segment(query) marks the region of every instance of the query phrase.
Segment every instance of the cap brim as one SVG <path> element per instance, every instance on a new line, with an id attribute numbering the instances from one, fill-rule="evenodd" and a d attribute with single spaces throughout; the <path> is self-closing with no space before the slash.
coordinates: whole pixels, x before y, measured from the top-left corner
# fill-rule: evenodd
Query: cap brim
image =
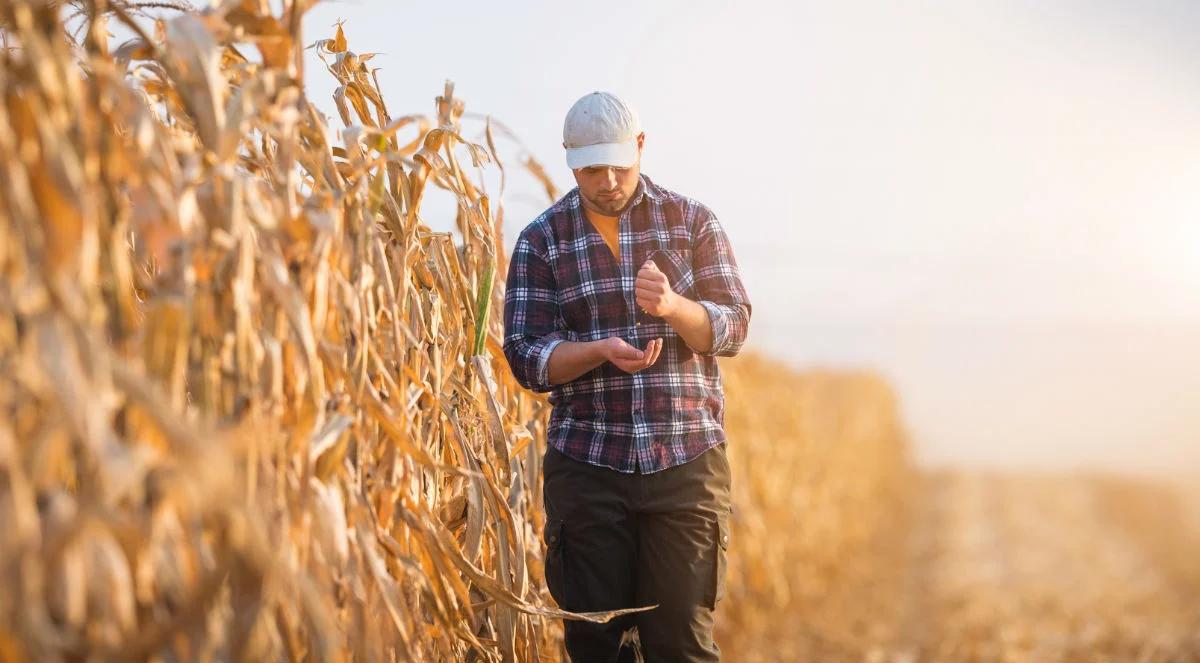
<path id="1" fill-rule="evenodd" d="M 586 167 L 599 165 L 626 168 L 635 164 L 637 159 L 637 145 L 635 140 L 621 143 L 604 143 L 566 149 L 566 157 L 568 165 L 572 170 Z"/>

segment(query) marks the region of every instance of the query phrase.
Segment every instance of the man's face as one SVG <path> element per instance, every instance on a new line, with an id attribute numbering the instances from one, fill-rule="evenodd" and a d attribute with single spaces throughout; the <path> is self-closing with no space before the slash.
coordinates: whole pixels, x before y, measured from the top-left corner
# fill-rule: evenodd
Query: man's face
<path id="1" fill-rule="evenodd" d="M 583 203 L 590 210 L 608 216 L 616 216 L 627 204 L 636 190 L 640 172 L 640 158 L 644 141 L 644 133 L 637 136 L 638 152 L 638 160 L 631 166 L 626 168 L 598 165 L 572 170 L 577 183 Z"/>

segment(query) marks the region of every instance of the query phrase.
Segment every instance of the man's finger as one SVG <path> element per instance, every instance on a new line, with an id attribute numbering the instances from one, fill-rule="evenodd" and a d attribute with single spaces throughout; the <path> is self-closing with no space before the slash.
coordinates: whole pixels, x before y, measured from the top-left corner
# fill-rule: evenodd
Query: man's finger
<path id="1" fill-rule="evenodd" d="M 647 347 L 648 351 L 648 356 L 646 362 L 647 366 L 652 365 L 656 362 L 661 349 L 661 340 L 657 339 L 650 342 Z"/>
<path id="2" fill-rule="evenodd" d="M 639 364 L 639 368 L 644 368 L 649 366 L 651 362 L 653 351 L 653 341 L 649 341 L 646 345 L 645 349 L 643 350 L 644 354 Z"/>
<path id="3" fill-rule="evenodd" d="M 645 363 L 646 367 L 648 367 L 655 364 L 661 352 L 663 339 L 659 338 L 651 341 L 647 344 L 647 355 Z"/>
<path id="4" fill-rule="evenodd" d="M 644 359 L 645 354 L 643 350 L 640 350 L 634 347 L 627 347 L 629 348 L 624 348 L 618 351 L 618 358 L 633 361 Z"/>
<path id="5" fill-rule="evenodd" d="M 618 347 L 615 354 L 617 359 L 630 360 L 638 360 L 644 357 L 643 351 L 621 339 L 621 342 Z"/>
<path id="6" fill-rule="evenodd" d="M 644 271 L 635 277 L 635 284 L 664 284 L 669 283 L 668 277 L 663 272 L 648 272 Z"/>
<path id="7" fill-rule="evenodd" d="M 641 285 L 635 286 L 635 294 L 644 294 L 651 295 L 664 293 L 668 286 L 665 284 L 645 284 Z"/>

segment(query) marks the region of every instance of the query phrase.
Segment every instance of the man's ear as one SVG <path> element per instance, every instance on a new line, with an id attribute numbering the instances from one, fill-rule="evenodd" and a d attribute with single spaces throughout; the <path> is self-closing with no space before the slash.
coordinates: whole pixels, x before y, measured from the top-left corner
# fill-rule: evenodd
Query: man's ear
<path id="1" fill-rule="evenodd" d="M 645 133 L 644 131 L 638 134 L 636 138 L 637 140 L 637 145 L 639 150 L 643 148 L 644 143 Z"/>

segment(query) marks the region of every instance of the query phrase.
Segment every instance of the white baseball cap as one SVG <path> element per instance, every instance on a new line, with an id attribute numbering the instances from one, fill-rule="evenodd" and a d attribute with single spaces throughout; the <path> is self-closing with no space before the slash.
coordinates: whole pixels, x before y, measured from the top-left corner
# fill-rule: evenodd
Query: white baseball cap
<path id="1" fill-rule="evenodd" d="M 637 113 L 617 95 L 606 92 L 596 91 L 582 97 L 569 110 L 565 119 L 563 136 L 568 166 L 573 170 L 594 165 L 605 165 L 623 168 L 632 166 L 637 160 L 637 137 L 641 130 Z"/>

